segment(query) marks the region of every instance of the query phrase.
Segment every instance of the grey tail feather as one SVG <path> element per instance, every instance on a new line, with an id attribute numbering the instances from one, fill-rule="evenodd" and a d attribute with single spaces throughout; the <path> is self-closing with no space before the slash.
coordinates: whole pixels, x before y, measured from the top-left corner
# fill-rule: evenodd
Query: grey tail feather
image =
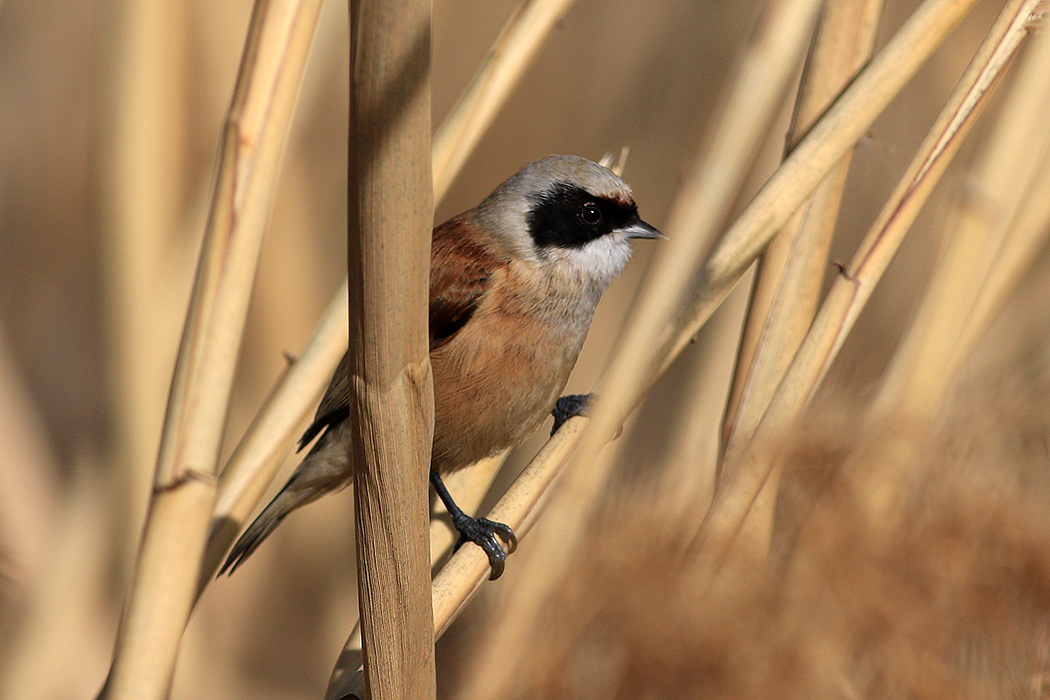
<path id="1" fill-rule="evenodd" d="M 237 541 L 225 562 L 219 571 L 217 577 L 222 576 L 228 569 L 230 576 L 243 563 L 283 520 L 288 511 L 282 513 L 275 507 L 279 499 L 286 495 L 284 488 L 272 501 L 241 536 Z"/>

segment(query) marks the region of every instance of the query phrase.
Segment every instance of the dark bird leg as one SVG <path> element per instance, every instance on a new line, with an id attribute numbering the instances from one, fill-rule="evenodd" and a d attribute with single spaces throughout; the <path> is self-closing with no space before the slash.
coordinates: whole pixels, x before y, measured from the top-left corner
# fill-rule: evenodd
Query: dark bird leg
<path id="1" fill-rule="evenodd" d="M 590 405 L 594 398 L 594 394 L 565 395 L 558 399 L 551 413 L 554 418 L 554 422 L 550 435 L 553 436 L 564 423 L 570 418 L 576 416 L 586 416 Z"/>
<path id="2" fill-rule="evenodd" d="M 437 472 L 430 471 L 430 480 L 436 493 L 449 512 L 452 522 L 460 536 L 455 548 L 457 549 L 468 540 L 478 545 L 488 556 L 491 570 L 490 580 L 498 579 L 504 571 L 506 556 L 517 548 L 517 540 L 511 528 L 505 524 L 482 518 L 475 518 L 468 516 L 456 505 Z M 497 535 L 507 543 L 508 548 L 505 552 L 497 539 Z"/>

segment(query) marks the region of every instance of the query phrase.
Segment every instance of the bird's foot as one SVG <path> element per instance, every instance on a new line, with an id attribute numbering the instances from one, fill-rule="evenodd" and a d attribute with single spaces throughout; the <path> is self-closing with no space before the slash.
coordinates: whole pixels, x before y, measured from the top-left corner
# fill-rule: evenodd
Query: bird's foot
<path id="1" fill-rule="evenodd" d="M 510 527 L 505 524 L 483 518 L 474 518 L 466 515 L 455 503 L 437 472 L 430 471 L 430 480 L 437 494 L 448 511 L 454 526 L 461 536 L 454 549 L 458 549 L 465 541 L 470 541 L 478 545 L 487 554 L 491 569 L 490 581 L 500 577 L 504 570 L 507 555 L 513 552 L 517 546 L 517 539 Z M 507 543 L 506 551 L 501 545 L 497 536 Z"/>
<path id="2" fill-rule="evenodd" d="M 474 518 L 461 513 L 452 519 L 455 527 L 460 532 L 460 537 L 455 547 L 457 550 L 464 542 L 469 541 L 475 543 L 487 554 L 491 570 L 490 580 L 497 580 L 503 573 L 507 555 L 515 551 L 517 544 L 517 539 L 512 529 L 506 524 L 482 518 Z M 499 539 L 503 540 L 507 545 L 506 551 L 501 545 Z"/>
<path id="3" fill-rule="evenodd" d="M 588 415 L 588 409 L 594 399 L 594 394 L 578 394 L 563 396 L 559 398 L 551 412 L 554 419 L 553 427 L 550 434 L 552 437 L 568 419 L 577 416 L 584 416 Z"/>

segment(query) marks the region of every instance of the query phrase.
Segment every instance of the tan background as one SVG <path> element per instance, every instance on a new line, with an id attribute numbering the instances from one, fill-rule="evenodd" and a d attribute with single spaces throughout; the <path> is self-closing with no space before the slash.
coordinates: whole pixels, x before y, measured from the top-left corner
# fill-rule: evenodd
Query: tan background
<path id="1" fill-rule="evenodd" d="M 91 696 L 104 677 L 142 517 L 174 354 L 185 309 L 218 135 L 231 90 L 250 10 L 250 2 L 112 2 L 7 0 L 0 7 L 0 439 L 0 666 L 13 662 L 11 635 L 31 611 L 51 601 L 64 631 L 50 641 L 52 659 L 41 671 L 41 697 L 68 698 Z M 580 0 L 561 25 L 436 212 L 438 221 L 472 206 L 522 163 L 559 151 L 595 158 L 626 145 L 632 149 L 624 177 L 633 185 L 643 218 L 660 227 L 686 162 L 696 150 L 722 84 L 755 15 L 754 3 L 710 0 Z M 356 606 L 349 493 L 326 499 L 289 519 L 236 576 L 211 585 L 189 626 L 174 688 L 175 698 L 319 698 Z M 345 272 L 346 6 L 329 2 L 322 14 L 260 268 L 229 423 L 227 454 L 283 366 L 282 352 L 297 353 Z M 847 258 L 947 95 L 996 8 L 986 2 L 961 26 L 875 126 L 856 154 L 833 258 Z M 863 389 L 878 372 L 910 314 L 937 249 L 944 201 L 961 176 L 949 174 L 885 277 L 836 366 L 831 383 Z M 436 1 L 433 35 L 435 126 L 450 108 L 513 6 L 510 0 Z M 588 391 L 597 377 L 645 267 L 650 244 L 642 243 L 636 260 L 603 301 L 569 391 Z M 115 268 L 120 235 L 152 241 L 156 257 L 139 283 L 123 283 Z M 150 45 L 136 49 L 125 42 L 134 7 L 142 8 L 165 28 Z M 124 71 L 149 60 L 156 78 L 143 92 L 122 93 Z M 123 131 L 121 105 L 147 109 L 141 150 Z M 878 38 L 882 45 L 917 3 L 910 0 L 891 1 Z M 749 189 L 753 191 L 775 165 L 784 128 L 773 133 Z M 655 426 L 674 405 L 654 399 L 645 416 Z M 513 460 L 520 465 L 543 441 L 538 438 L 519 449 Z M 121 158 L 133 158 L 139 169 L 130 175 Z M 121 333 L 136 318 L 132 341 Z"/>

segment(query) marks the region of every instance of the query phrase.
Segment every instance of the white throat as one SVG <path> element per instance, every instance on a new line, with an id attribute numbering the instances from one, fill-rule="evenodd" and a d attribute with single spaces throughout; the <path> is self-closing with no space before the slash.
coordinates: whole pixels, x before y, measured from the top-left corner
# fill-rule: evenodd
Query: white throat
<path id="1" fill-rule="evenodd" d="M 542 259 L 539 263 L 551 277 L 560 277 L 563 283 L 586 297 L 595 305 L 608 286 L 621 274 L 629 260 L 631 253 L 631 244 L 624 237 L 613 234 L 603 236 L 591 241 L 579 248 L 564 248 L 552 247 L 544 250 Z"/>

